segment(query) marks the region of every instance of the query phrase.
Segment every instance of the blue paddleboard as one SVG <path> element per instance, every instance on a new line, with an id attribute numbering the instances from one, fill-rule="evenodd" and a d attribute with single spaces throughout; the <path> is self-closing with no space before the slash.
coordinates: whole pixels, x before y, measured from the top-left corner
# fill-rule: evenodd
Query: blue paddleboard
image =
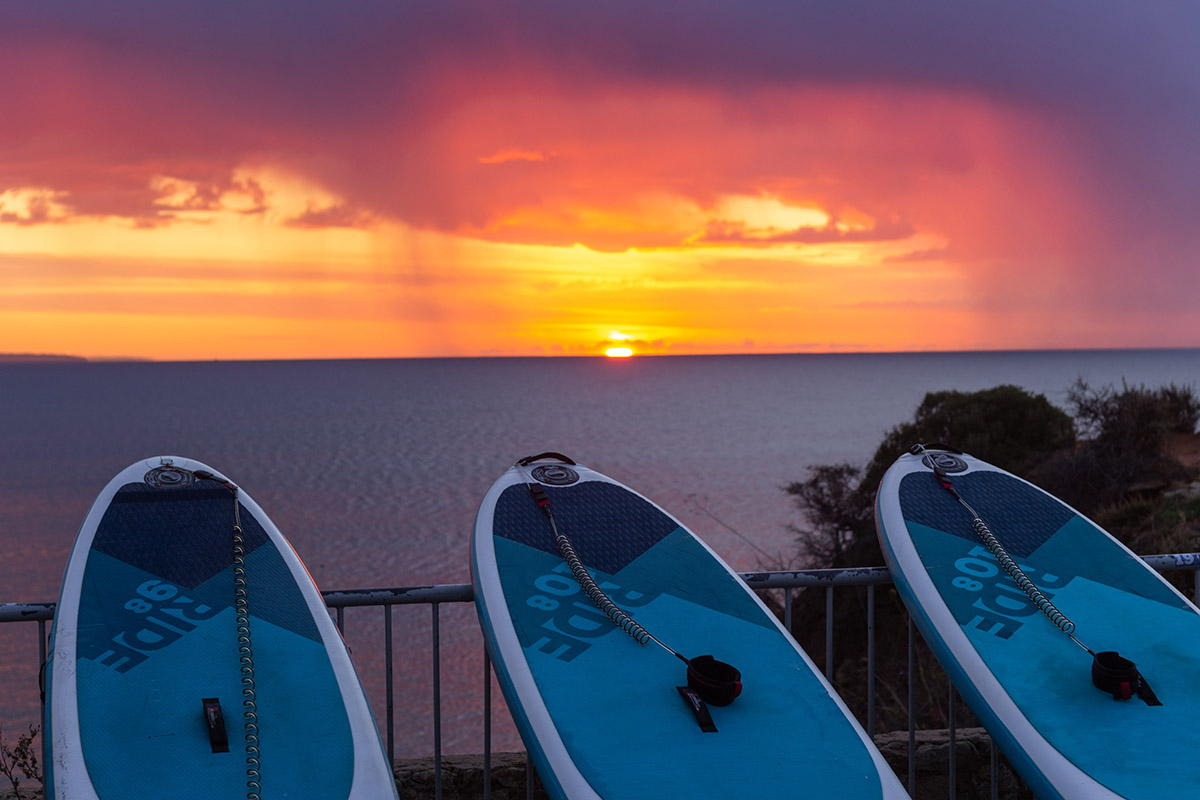
<path id="1" fill-rule="evenodd" d="M 756 596 L 703 542 L 658 506 L 606 476 L 574 463 L 542 463 L 510 468 L 488 491 L 478 510 L 472 544 L 472 565 L 477 609 L 498 680 L 529 753 L 551 797 L 643 800 L 652 797 L 705 797 L 903 798 L 907 795 L 878 751 L 810 660 Z M 642 645 L 597 608 L 564 558 L 530 486 L 543 490 L 559 532 L 571 541 L 583 566 L 611 601 L 667 646 L 692 659 L 706 654 L 740 669 L 743 691 L 730 705 L 706 706 L 714 732 L 702 728 L 701 716 L 676 688 L 687 684 L 686 664 L 652 641 Z"/>
<path id="2" fill-rule="evenodd" d="M 901 456 L 882 478 L 876 501 L 877 532 L 897 587 L 919 629 L 965 699 L 1040 800 L 1193 797 L 1200 795 L 1200 779 L 1195 771 L 1196 711 L 1200 706 L 1200 611 L 1145 563 L 1106 532 L 1062 502 L 1024 480 L 968 455 L 933 449 Z M 1072 635 L 1094 652 L 1115 652 L 1134 663 L 1161 705 L 1153 705 L 1137 695 L 1136 681 L 1119 683 L 1116 697 L 1092 684 L 1092 656 L 1034 604 L 973 527 L 974 515 L 935 476 L 933 465 L 995 537 L 1019 569 L 1074 629 Z"/>
<path id="3" fill-rule="evenodd" d="M 178 800 L 262 797 L 301 800 L 384 800 L 398 796 L 373 716 L 343 642 L 311 578 L 289 544 L 255 502 L 226 479 L 196 461 L 163 456 L 134 464 L 116 476 L 98 497 L 82 525 L 69 558 L 55 616 L 47 675 L 45 724 L 47 797 L 59 800 L 127 800 L 132 797 Z"/>

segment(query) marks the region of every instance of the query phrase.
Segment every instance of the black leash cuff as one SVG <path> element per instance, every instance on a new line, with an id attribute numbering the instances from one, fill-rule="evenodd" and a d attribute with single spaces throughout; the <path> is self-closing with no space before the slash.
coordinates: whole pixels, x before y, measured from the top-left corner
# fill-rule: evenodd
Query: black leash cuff
<path id="1" fill-rule="evenodd" d="M 1129 700 L 1135 695 L 1151 706 L 1162 706 L 1149 684 L 1137 669 L 1135 663 L 1121 656 L 1115 651 L 1102 651 L 1095 654 L 1092 667 L 1092 680 L 1096 687 L 1112 695 L 1115 700 Z"/>
<path id="2" fill-rule="evenodd" d="M 730 664 L 717 660 L 712 655 L 703 655 L 688 660 L 687 676 L 688 687 L 708 703 L 715 706 L 726 706 L 739 696 L 742 690 L 741 672 Z"/>

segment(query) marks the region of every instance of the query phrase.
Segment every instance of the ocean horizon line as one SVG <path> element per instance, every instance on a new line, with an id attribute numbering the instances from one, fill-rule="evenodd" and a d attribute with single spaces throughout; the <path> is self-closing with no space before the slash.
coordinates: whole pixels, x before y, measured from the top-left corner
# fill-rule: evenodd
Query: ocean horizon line
<path id="1" fill-rule="evenodd" d="M 651 353 L 636 353 L 629 357 L 613 358 L 602 353 L 588 354 L 491 354 L 469 355 L 298 357 L 278 358 L 223 358 L 161 359 L 139 356 L 81 356 L 69 354 L 0 353 L 0 365 L 41 364 L 168 364 L 362 362 L 411 361 L 473 361 L 556 360 L 579 360 L 628 361 L 642 359 L 683 359 L 700 358 L 895 356 L 1041 354 L 1090 353 L 1100 354 L 1123 353 L 1155 353 L 1200 351 L 1200 345 L 1150 347 L 1097 347 L 1003 348 L 927 350 L 843 350 L 755 352 Z"/>

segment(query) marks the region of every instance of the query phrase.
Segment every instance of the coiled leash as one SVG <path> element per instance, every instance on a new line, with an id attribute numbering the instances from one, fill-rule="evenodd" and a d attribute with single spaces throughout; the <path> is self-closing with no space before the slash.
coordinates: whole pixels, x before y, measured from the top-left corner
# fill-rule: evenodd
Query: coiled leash
<path id="1" fill-rule="evenodd" d="M 652 641 L 687 665 L 687 687 L 675 687 L 695 715 L 698 723 L 704 732 L 717 732 L 705 704 L 727 706 L 742 692 L 741 673 L 736 668 L 709 655 L 688 658 L 662 642 L 617 605 L 596 582 L 583 564 L 569 538 L 560 531 L 554 518 L 548 495 L 542 485 L 527 473 L 526 484 L 535 502 L 548 520 L 559 552 L 582 589 L 595 606 L 617 626 L 642 645 Z M 524 470 L 535 461 L 552 458 L 572 466 L 577 463 L 560 453 L 547 452 L 520 459 L 515 465 Z"/>
<path id="2" fill-rule="evenodd" d="M 192 473 L 197 479 L 214 481 L 229 489 L 233 498 L 233 520 L 232 531 L 235 621 L 242 688 L 243 723 L 245 746 L 247 800 L 260 800 L 261 778 L 255 677 L 247 590 L 245 540 L 240 518 L 239 489 L 234 483 L 203 470 Z M 224 751 L 217 749 L 225 735 L 224 723 L 217 698 L 205 698 L 203 702 L 206 719 L 208 723 L 214 752 L 228 752 L 226 738 Z"/>
<path id="3" fill-rule="evenodd" d="M 971 525 L 976 534 L 1009 576 L 1034 604 L 1040 612 L 1075 643 L 1093 657 L 1092 680 L 1094 685 L 1119 700 L 1128 700 L 1135 694 L 1150 706 L 1162 705 L 1145 679 L 1137 669 L 1135 663 L 1121 656 L 1115 651 L 1095 651 L 1083 644 L 1075 635 L 1075 624 L 1053 604 L 1019 566 L 980 516 L 958 491 L 934 454 L 929 453 L 928 448 L 961 455 L 962 451 L 943 444 L 916 444 L 911 447 L 909 453 L 923 457 L 923 463 L 930 467 L 936 480 L 972 517 Z"/>

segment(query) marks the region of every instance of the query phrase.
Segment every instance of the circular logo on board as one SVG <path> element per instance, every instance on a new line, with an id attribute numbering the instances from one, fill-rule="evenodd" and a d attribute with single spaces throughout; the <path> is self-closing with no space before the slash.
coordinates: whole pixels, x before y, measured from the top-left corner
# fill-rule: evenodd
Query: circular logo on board
<path id="1" fill-rule="evenodd" d="M 191 485 L 194 481 L 194 477 L 191 472 L 171 466 L 162 466 L 148 471 L 144 477 L 144 482 L 148 485 L 155 488 L 176 488 Z"/>
<path id="2" fill-rule="evenodd" d="M 935 466 L 946 473 L 957 473 L 964 472 L 969 468 L 964 460 L 958 457 L 948 453 L 926 454 L 922 460 L 927 467 L 934 468 Z"/>
<path id="3" fill-rule="evenodd" d="M 580 477 L 576 471 L 564 465 L 542 465 L 532 469 L 532 476 L 541 483 L 558 486 L 570 485 L 578 481 Z"/>

